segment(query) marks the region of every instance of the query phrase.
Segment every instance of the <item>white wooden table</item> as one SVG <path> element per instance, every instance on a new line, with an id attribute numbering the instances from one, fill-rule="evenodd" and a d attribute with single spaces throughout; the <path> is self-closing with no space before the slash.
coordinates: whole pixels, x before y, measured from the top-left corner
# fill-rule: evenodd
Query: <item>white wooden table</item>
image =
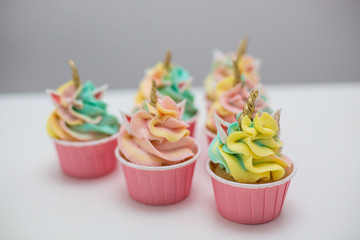
<path id="1" fill-rule="evenodd" d="M 88 180 L 74 179 L 63 174 L 59 167 L 55 150 L 45 131 L 46 120 L 53 107 L 46 93 L 12 94 L 0 95 L 0 239 L 189 239 L 288 239 L 354 239 L 360 237 L 360 83 L 330 85 L 268 85 L 272 108 L 283 108 L 281 119 L 282 139 L 286 145 L 282 151 L 298 164 L 298 171 L 290 186 L 282 213 L 275 221 L 266 224 L 253 226 L 237 224 L 224 219 L 216 211 L 210 179 L 203 166 L 207 158 L 206 145 L 203 129 L 205 117 L 203 111 L 198 121 L 197 137 L 205 150 L 197 164 L 194 175 L 192 190 L 189 197 L 178 204 L 160 207 L 148 206 L 133 201 L 128 195 L 123 174 L 120 168 L 104 178 Z M 130 110 L 135 90 L 109 91 L 105 99 L 109 104 L 110 111 L 117 114 L 117 109 Z M 197 105 L 204 110 L 203 91 L 196 89 Z"/>

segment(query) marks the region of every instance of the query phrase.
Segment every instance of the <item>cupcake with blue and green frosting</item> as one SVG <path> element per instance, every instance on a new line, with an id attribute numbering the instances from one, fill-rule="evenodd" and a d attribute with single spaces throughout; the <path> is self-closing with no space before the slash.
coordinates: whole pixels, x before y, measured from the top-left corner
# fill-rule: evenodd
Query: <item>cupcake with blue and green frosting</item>
<path id="1" fill-rule="evenodd" d="M 117 133 L 119 128 L 119 124 L 116 117 L 107 113 L 107 104 L 102 101 L 102 97 L 108 86 L 105 85 L 97 89 L 92 82 L 88 81 L 83 84 L 81 83 L 76 69 L 72 61 L 70 63 L 73 68 L 74 75 L 73 79 L 60 86 L 56 91 L 52 90 L 47 90 L 51 97 L 55 105 L 55 109 L 51 114 L 47 123 L 47 130 L 49 135 L 54 138 L 57 139 L 69 141 L 87 141 L 96 140 L 110 136 Z"/>
<path id="2" fill-rule="evenodd" d="M 112 171 L 116 165 L 116 159 L 113 153 L 116 146 L 116 138 L 119 128 L 119 123 L 117 118 L 107 112 L 107 105 L 102 98 L 108 86 L 105 85 L 97 89 L 91 81 L 81 83 L 78 71 L 73 61 L 68 62 L 72 69 L 73 75 L 72 79 L 61 86 L 56 90 L 47 90 L 55 106 L 55 110 L 50 115 L 47 122 L 47 130 L 48 134 L 54 141 L 63 171 L 69 175 L 77 177 L 96 177 Z"/>

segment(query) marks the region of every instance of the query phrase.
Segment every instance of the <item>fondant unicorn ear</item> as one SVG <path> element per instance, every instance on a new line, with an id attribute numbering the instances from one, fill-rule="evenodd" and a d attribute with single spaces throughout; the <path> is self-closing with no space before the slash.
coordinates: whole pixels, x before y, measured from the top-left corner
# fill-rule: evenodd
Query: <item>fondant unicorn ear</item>
<path id="1" fill-rule="evenodd" d="M 138 106 L 134 106 L 132 110 L 133 111 L 129 111 L 133 114 L 142 109 L 142 105 Z"/>
<path id="2" fill-rule="evenodd" d="M 218 49 L 214 49 L 213 52 L 213 61 L 219 61 L 223 62 L 227 60 L 226 54 L 222 51 Z"/>
<path id="3" fill-rule="evenodd" d="M 176 105 L 178 106 L 180 111 L 179 114 L 178 119 L 181 120 L 182 120 L 184 112 L 185 112 L 186 100 L 185 98 L 183 101 L 182 101 L 178 104 Z"/>
<path id="4" fill-rule="evenodd" d="M 136 109 L 136 106 L 133 110 L 132 113 L 134 113 L 139 110 L 147 110 L 148 112 L 148 105 L 147 107 L 148 101 L 146 100 L 144 100 L 139 108 L 140 109 Z"/>
<path id="5" fill-rule="evenodd" d="M 130 133 L 131 135 L 131 130 L 130 126 L 131 116 L 121 111 L 120 112 L 120 117 L 121 115 L 122 122 L 126 128 L 129 135 Z"/>
<path id="6" fill-rule="evenodd" d="M 261 64 L 261 60 L 259 59 L 255 59 L 254 62 L 254 69 L 255 73 L 259 73 L 259 71 Z"/>
<path id="7" fill-rule="evenodd" d="M 272 116 L 277 123 L 279 128 L 280 128 L 280 116 L 282 109 L 281 108 L 277 110 Z"/>
<path id="8" fill-rule="evenodd" d="M 108 86 L 107 84 L 104 85 L 95 89 L 93 95 L 94 93 L 94 97 L 98 100 L 101 99 L 104 95 L 105 91 L 107 90 Z"/>
<path id="9" fill-rule="evenodd" d="M 52 100 L 55 104 L 56 105 L 61 105 L 61 96 L 57 91 L 50 89 L 46 89 L 46 93 L 49 94 Z"/>
<path id="10" fill-rule="evenodd" d="M 228 127 L 229 123 L 223 120 L 215 113 L 214 114 L 214 118 L 217 130 L 221 140 L 223 144 L 227 144 L 226 143 L 228 136 L 226 132 L 225 131 L 222 126 Z"/>
<path id="11" fill-rule="evenodd" d="M 278 127 L 278 131 L 276 135 L 274 136 L 278 138 L 280 137 L 280 118 L 281 110 L 283 109 L 280 109 L 278 110 L 272 115 L 274 119 L 277 123 Z"/>

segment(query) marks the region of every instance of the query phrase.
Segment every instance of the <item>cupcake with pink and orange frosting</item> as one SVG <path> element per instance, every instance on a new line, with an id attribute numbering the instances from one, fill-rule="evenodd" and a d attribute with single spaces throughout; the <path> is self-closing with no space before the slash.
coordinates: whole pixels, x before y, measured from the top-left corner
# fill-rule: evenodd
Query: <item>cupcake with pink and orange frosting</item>
<path id="1" fill-rule="evenodd" d="M 220 50 L 213 50 L 213 59 L 212 68 L 210 72 L 207 76 L 205 80 L 204 84 L 206 95 L 207 105 L 210 106 L 216 99 L 216 90 L 218 83 L 230 76 L 231 76 L 234 70 L 233 60 L 237 58 L 237 63 L 236 65 L 241 73 L 244 83 L 248 88 L 253 89 L 256 85 L 256 88 L 260 89 L 260 78 L 259 76 L 260 60 L 254 58 L 253 56 L 246 54 L 246 50 L 248 43 L 248 38 L 244 37 L 242 40 L 236 53 L 228 52 L 230 53 L 225 53 Z"/>
<path id="2" fill-rule="evenodd" d="M 233 69 L 234 73 L 228 77 L 220 81 L 217 85 L 215 91 L 215 97 L 213 102 L 209 109 L 206 124 L 206 132 L 209 142 L 215 137 L 217 130 L 214 115 L 215 114 L 224 121 L 228 122 L 232 122 L 236 121 L 236 115 L 243 110 L 245 106 L 250 93 L 253 88 L 247 84 L 246 75 L 241 74 L 238 68 L 234 67 Z M 266 96 L 262 93 L 260 93 L 260 97 L 256 99 L 255 103 L 255 107 L 256 111 L 265 112 L 272 112 L 266 100 Z M 232 65 L 236 66 L 238 61 L 234 60 Z"/>
<path id="3" fill-rule="evenodd" d="M 185 102 L 178 104 L 168 96 L 158 99 L 156 95 L 156 83 L 153 79 L 152 84 L 151 98 L 150 101 L 144 101 L 140 108 L 135 111 L 131 117 L 121 112 L 123 124 L 120 129 L 116 154 L 123 168 L 129 193 L 134 199 L 140 202 L 153 205 L 162 205 L 174 203 L 183 199 L 189 194 L 195 162 L 200 153 L 199 145 L 194 138 L 191 138 L 188 124 L 182 119 L 185 109 Z"/>

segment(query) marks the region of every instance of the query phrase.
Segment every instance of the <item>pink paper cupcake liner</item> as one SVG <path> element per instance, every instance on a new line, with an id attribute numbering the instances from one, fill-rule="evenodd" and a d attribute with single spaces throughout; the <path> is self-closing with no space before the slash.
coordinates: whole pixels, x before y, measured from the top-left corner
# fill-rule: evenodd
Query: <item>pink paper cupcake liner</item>
<path id="1" fill-rule="evenodd" d="M 195 136 L 196 129 L 196 125 L 199 113 L 198 113 L 196 114 L 192 117 L 192 118 L 185 121 L 188 125 L 189 123 L 189 128 L 188 128 L 190 132 L 190 136 L 193 137 Z"/>
<path id="2" fill-rule="evenodd" d="M 212 132 L 205 126 L 204 130 L 205 132 L 206 137 L 209 145 L 216 136 L 216 134 Z"/>
<path id="3" fill-rule="evenodd" d="M 295 175 L 296 169 L 294 164 L 293 169 L 290 175 L 283 179 L 275 182 L 263 184 L 246 184 L 229 181 L 222 178 L 213 173 L 209 165 L 210 160 L 207 165 L 207 169 L 211 177 L 212 181 L 217 209 L 220 214 L 227 219 L 238 223 L 247 224 L 259 224 L 271 221 L 277 218 L 281 212 L 282 208 L 291 179 Z"/>
<path id="4" fill-rule="evenodd" d="M 115 151 L 115 154 L 121 164 L 124 174 L 129 194 L 135 200 L 142 203 L 152 205 L 166 205 L 178 202 L 184 199 L 189 195 L 192 182 L 193 173 L 196 161 L 200 155 L 200 146 L 196 142 L 197 152 L 193 158 L 182 163 L 169 166 L 163 166 L 157 167 L 143 166 L 129 162 L 122 157 L 118 147 Z"/>
<path id="5" fill-rule="evenodd" d="M 117 164 L 116 158 L 114 155 L 114 151 L 117 145 L 117 138 L 118 134 L 113 134 L 115 135 L 99 140 L 92 141 L 86 142 L 75 142 L 65 141 L 53 139 L 58 155 L 61 167 L 64 173 L 70 176 L 80 178 L 90 178 L 99 177 L 105 175 L 109 173 L 115 169 Z"/>

